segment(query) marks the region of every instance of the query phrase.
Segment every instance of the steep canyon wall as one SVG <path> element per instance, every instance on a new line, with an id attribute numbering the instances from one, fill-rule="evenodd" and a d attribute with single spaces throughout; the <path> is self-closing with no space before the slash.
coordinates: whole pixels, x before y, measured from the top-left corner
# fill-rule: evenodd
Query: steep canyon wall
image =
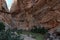
<path id="1" fill-rule="evenodd" d="M 7 12 L 6 9 L 8 8 L 4 8 L 7 6 L 3 7 L 4 12 L 5 10 L 6 12 L 5 13 L 1 13 L 1 16 L 5 17 L 2 19 L 5 19 L 5 22 L 11 26 L 11 28 L 23 29 L 26 30 L 30 29 L 34 26 L 41 27 L 43 27 L 47 29 L 55 29 L 55 28 L 60 26 L 60 0 L 15 0 L 13 4 L 12 5 L 10 12 Z M 0 4 L 1 4 L 1 3 L 0 2 Z M 0 6 L 0 8 L 1 8 L 1 7 Z"/>

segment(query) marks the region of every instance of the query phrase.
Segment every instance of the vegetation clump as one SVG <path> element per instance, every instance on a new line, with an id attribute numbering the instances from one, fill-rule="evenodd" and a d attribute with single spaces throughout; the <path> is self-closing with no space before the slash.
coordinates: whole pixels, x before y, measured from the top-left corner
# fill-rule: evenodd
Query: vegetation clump
<path id="1" fill-rule="evenodd" d="M 14 30 L 12 31 L 11 29 L 5 30 L 5 26 L 2 21 L 1 23 L 0 21 L 0 40 L 22 40 L 24 39 L 20 37 L 22 36 L 16 32 L 18 31 Z"/>
<path id="2" fill-rule="evenodd" d="M 5 30 L 5 26 L 3 22 L 0 22 L 0 31 L 3 30 Z"/>
<path id="3" fill-rule="evenodd" d="M 40 28 L 42 27 L 38 27 L 34 26 L 31 30 L 31 32 L 38 33 L 44 34 L 49 31 L 48 30 L 48 29 L 43 28 L 45 27 Z"/>

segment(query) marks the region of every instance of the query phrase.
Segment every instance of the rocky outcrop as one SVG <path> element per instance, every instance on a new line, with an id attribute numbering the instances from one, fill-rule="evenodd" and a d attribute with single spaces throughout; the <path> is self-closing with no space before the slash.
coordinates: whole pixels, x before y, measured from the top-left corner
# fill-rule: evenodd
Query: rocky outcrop
<path id="1" fill-rule="evenodd" d="M 26 30 L 30 29 L 34 26 L 45 27 L 47 29 L 52 29 L 56 27 L 59 27 L 60 23 L 60 0 L 14 0 L 14 3 L 12 5 L 10 12 L 9 12 L 5 1 L 1 1 L 3 2 L 0 1 L 0 5 L 2 5 L 0 7 L 0 11 L 1 15 L 0 13 L 0 19 L 4 20 L 3 21 L 11 26 L 11 28 L 24 29 L 25 30 L 26 28 Z"/>
<path id="2" fill-rule="evenodd" d="M 11 25 L 10 26 L 11 22 L 11 14 L 9 14 L 9 11 L 5 0 L 0 0 L 0 22 L 3 22 L 8 29 Z"/>
<path id="3" fill-rule="evenodd" d="M 58 27 L 59 24 L 60 26 L 60 0 L 16 0 L 13 4 L 11 8 L 11 12 L 10 10 L 11 14 L 11 15 L 13 19 L 13 20 L 15 23 L 18 29 L 19 28 L 24 28 L 29 29 L 33 27 L 31 26 L 35 26 L 33 25 L 38 26 L 39 25 L 44 27 L 48 29 L 55 28 L 53 27 Z"/>

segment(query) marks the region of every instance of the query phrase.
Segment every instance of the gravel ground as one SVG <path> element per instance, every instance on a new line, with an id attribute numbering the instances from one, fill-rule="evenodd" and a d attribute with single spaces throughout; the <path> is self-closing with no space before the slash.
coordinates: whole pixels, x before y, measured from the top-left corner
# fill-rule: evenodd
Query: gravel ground
<path id="1" fill-rule="evenodd" d="M 37 40 L 33 38 L 32 38 L 30 34 L 30 36 L 22 34 L 21 35 L 23 39 L 24 37 L 24 40 Z"/>
<path id="2" fill-rule="evenodd" d="M 45 37 L 45 40 L 60 40 L 60 35 L 56 35 L 56 33 L 47 33 Z"/>

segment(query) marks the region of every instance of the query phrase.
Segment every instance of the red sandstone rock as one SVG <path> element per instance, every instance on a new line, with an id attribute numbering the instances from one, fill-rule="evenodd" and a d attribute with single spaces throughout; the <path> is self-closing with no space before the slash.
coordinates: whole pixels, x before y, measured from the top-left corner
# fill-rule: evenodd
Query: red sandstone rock
<path id="1" fill-rule="evenodd" d="M 60 26 L 60 0 L 14 0 L 14 4 L 13 2 L 10 12 L 10 14 L 5 13 L 7 14 L 3 13 L 4 14 L 1 13 L 2 18 L 3 17 L 4 22 L 8 23 L 11 27 L 12 28 L 22 29 L 26 29 L 27 30 L 32 28 L 32 26 L 36 26 L 40 25 L 43 26 L 48 29 L 58 27 L 59 24 Z M 8 12 L 6 11 L 7 7 L 3 7 L 4 9 L 3 10 L 5 11 Z M 1 4 L 0 9 L 2 9 L 1 0 L 0 1 L 0 6 Z"/>
<path id="2" fill-rule="evenodd" d="M 23 23 L 24 28 L 25 27 L 32 28 L 32 26 L 36 25 L 36 27 L 39 23 L 40 24 L 46 28 L 50 28 L 57 27 L 59 24 L 60 20 L 59 16 L 60 18 L 60 0 L 18 0 L 12 4 L 15 4 L 13 5 L 12 5 L 11 9 L 12 15 L 11 13 L 12 17 L 12 18 L 16 18 L 13 20 L 17 20 L 14 22 L 18 23 L 16 22 L 20 22 L 16 25 L 19 27 L 17 28 L 22 27 L 17 25 L 21 25 L 19 24 L 22 23 Z M 23 22 L 19 21 L 22 20 L 23 20 Z M 56 12 L 56 10 L 57 10 L 57 11 Z M 26 25 L 25 26 L 25 24 L 26 24 Z M 28 25 L 28 26 L 27 27 L 27 25 Z"/>

